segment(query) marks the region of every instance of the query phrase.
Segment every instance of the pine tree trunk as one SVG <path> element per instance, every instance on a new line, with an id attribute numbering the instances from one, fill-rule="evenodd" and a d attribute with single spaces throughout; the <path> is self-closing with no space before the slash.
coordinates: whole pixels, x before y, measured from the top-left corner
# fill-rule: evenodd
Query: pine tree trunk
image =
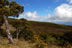
<path id="1" fill-rule="evenodd" d="M 6 27 L 6 31 L 8 39 L 11 44 L 14 44 L 14 42 L 9 30 L 7 18 L 4 14 L 3 18 L 4 16 L 5 27 Z"/>

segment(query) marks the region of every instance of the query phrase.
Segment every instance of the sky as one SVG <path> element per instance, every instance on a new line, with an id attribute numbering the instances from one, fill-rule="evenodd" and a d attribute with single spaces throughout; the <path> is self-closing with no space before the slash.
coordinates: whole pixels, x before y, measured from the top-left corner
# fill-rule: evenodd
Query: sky
<path id="1" fill-rule="evenodd" d="M 15 1 L 19 4 L 23 6 L 24 6 L 24 12 L 18 16 L 20 17 L 18 18 L 24 18 L 28 20 L 35 21 L 46 22 L 50 22 L 59 24 L 72 25 L 72 0 L 14 0 L 12 1 Z M 11 2 L 12 0 L 8 0 Z"/>

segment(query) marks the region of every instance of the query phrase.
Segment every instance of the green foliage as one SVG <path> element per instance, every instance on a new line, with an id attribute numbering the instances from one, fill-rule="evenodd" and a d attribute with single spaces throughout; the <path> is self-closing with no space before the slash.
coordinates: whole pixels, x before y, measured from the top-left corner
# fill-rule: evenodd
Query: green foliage
<path id="1" fill-rule="evenodd" d="M 34 34 L 34 36 L 33 41 L 37 43 L 35 44 L 34 48 L 44 48 L 48 45 L 44 42 L 45 41 L 40 39 L 38 34 Z"/>
<path id="2" fill-rule="evenodd" d="M 11 16 L 18 17 L 20 13 L 21 14 L 24 10 L 24 6 L 22 6 L 16 3 L 15 1 L 9 2 L 9 0 L 0 0 L 0 17 L 2 18 L 4 15 L 8 17 L 9 16 Z"/>
<path id="3" fill-rule="evenodd" d="M 45 48 L 47 44 L 43 42 L 39 42 L 41 43 L 38 43 L 34 46 L 37 48 Z"/>
<path id="4" fill-rule="evenodd" d="M 20 5 L 13 1 L 12 1 L 9 6 L 10 8 L 10 16 L 20 16 L 18 15 L 24 11 L 24 6 L 20 6 Z"/>
<path id="5" fill-rule="evenodd" d="M 0 28 L 0 36 L 1 36 L 5 35 L 3 33 L 3 29 Z"/>
<path id="6" fill-rule="evenodd" d="M 49 43 L 55 44 L 56 42 L 56 38 L 55 38 L 50 35 L 48 35 L 46 41 L 49 45 Z"/>
<path id="7" fill-rule="evenodd" d="M 21 31 L 19 37 L 21 38 L 22 37 L 26 40 L 32 40 L 33 39 L 33 35 L 34 35 L 32 31 L 28 29 L 26 30 L 22 30 L 22 33 Z"/>
<path id="8" fill-rule="evenodd" d="M 5 5 L 9 5 L 9 1 L 7 0 L 0 0 L 0 5 L 7 6 Z"/>
<path id="9" fill-rule="evenodd" d="M 8 22 L 16 28 L 16 31 L 13 33 L 12 33 L 15 38 L 16 36 L 16 32 L 17 34 L 18 30 L 20 30 L 19 34 L 19 38 L 24 38 L 26 40 L 32 40 L 33 39 L 33 35 L 34 35 L 32 30 L 30 29 L 30 25 L 28 21 L 24 19 L 21 19 L 17 20 L 12 20 Z"/>

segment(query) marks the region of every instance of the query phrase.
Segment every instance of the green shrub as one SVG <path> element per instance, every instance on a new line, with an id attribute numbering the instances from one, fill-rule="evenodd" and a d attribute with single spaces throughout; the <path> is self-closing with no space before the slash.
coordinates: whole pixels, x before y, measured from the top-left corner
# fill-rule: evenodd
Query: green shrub
<path id="1" fill-rule="evenodd" d="M 49 37 L 48 35 L 46 41 L 49 45 L 49 43 L 55 44 L 56 42 L 56 38 L 49 35 Z"/>

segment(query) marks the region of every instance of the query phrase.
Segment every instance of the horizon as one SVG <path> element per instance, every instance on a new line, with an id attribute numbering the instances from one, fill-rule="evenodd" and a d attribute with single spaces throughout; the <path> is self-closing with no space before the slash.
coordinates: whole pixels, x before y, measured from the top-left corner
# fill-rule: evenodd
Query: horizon
<path id="1" fill-rule="evenodd" d="M 17 0 L 13 0 L 13 1 L 15 1 L 21 5 L 24 6 L 24 12 L 21 14 L 20 14 L 18 19 L 22 18 L 33 21 L 46 22 L 50 22 L 54 23 L 59 24 L 71 25 L 72 23 L 72 0 L 19 0 L 21 1 Z M 11 2 L 12 0 L 8 0 Z"/>

